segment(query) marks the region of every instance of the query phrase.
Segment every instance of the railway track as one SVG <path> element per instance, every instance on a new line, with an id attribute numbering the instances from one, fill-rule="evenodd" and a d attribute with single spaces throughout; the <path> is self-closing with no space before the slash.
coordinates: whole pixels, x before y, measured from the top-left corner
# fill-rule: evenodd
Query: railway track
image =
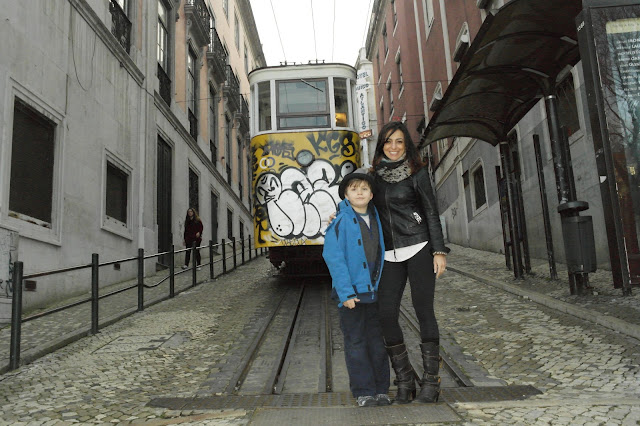
<path id="1" fill-rule="evenodd" d="M 296 287 L 289 287 L 274 305 L 253 337 L 247 351 L 238 363 L 234 373 L 225 390 L 226 395 L 280 395 L 286 393 L 321 393 L 349 391 L 341 334 L 335 302 L 330 299 L 330 284 L 327 280 L 305 279 Z M 422 364 L 419 351 L 419 331 L 417 322 L 410 308 L 401 306 L 401 319 L 412 361 L 418 375 L 422 376 Z M 443 352 L 444 367 L 441 374 L 444 387 L 465 387 L 473 385 L 451 358 Z"/>

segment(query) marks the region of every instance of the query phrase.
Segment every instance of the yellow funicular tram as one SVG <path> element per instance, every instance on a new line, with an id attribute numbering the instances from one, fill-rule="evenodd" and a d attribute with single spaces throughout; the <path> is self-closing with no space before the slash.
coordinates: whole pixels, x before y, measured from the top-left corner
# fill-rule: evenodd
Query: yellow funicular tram
<path id="1" fill-rule="evenodd" d="M 251 144 L 253 174 L 255 246 L 268 248 L 271 262 L 286 274 L 300 276 L 327 273 L 321 256 L 327 220 L 339 204 L 338 186 L 342 178 L 360 166 L 360 140 L 355 130 L 354 111 L 356 69 L 346 64 L 313 64 L 303 65 L 286 65 L 256 69 L 249 74 L 252 101 Z"/>

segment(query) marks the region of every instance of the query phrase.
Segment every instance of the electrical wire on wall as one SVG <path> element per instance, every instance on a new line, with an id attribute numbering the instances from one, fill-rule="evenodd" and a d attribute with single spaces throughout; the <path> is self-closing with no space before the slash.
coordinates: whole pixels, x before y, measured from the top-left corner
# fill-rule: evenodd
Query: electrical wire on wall
<path id="1" fill-rule="evenodd" d="M 310 0 L 311 4 L 311 13 L 312 21 L 313 37 L 314 43 L 315 57 L 316 63 L 318 59 L 317 48 L 316 38 L 315 25 L 314 13 L 313 6 L 313 0 Z"/>
<path id="2" fill-rule="evenodd" d="M 89 84 L 86 89 L 79 78 L 75 55 L 75 14 L 72 8 L 70 19 L 70 35 L 71 43 L 72 57 L 76 79 L 77 79 L 78 83 L 83 90 L 86 91 L 92 86 L 94 76 L 93 65 L 96 49 L 96 44 L 97 34 L 94 32 L 93 48 L 90 65 L 91 72 L 91 76 Z"/>

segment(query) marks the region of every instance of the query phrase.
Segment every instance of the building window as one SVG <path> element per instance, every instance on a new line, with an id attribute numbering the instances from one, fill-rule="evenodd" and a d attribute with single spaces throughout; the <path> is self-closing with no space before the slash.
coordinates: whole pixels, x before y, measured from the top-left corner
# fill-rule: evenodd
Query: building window
<path id="1" fill-rule="evenodd" d="M 227 178 L 227 181 L 230 185 L 231 181 L 231 119 L 226 114 L 225 116 L 225 166 Z"/>
<path id="2" fill-rule="evenodd" d="M 159 93 L 160 95 L 167 105 L 170 105 L 172 97 L 171 82 L 169 75 L 169 10 L 164 3 L 163 0 L 158 0 L 158 17 L 157 40 L 157 59 L 158 63 L 157 76 L 159 80 Z"/>
<path id="3" fill-rule="evenodd" d="M 329 114 L 329 106 L 327 84 L 327 79 L 299 79 L 288 81 L 281 81 L 277 82 L 277 88 L 278 101 L 277 99 L 278 129 L 284 129 L 318 127 L 330 127 Z"/>
<path id="4" fill-rule="evenodd" d="M 197 87 L 196 54 L 189 45 L 187 59 L 187 94 L 188 116 L 190 127 L 190 135 L 195 139 L 197 139 L 198 133 L 198 126 L 196 109 L 197 101 Z"/>
<path id="5" fill-rule="evenodd" d="M 397 25 L 398 21 L 396 4 L 395 0 L 391 0 L 393 14 L 394 24 L 394 30 Z"/>
<path id="6" fill-rule="evenodd" d="M 211 230 L 212 240 L 215 245 L 218 240 L 218 196 L 213 192 L 211 192 Z"/>
<path id="7" fill-rule="evenodd" d="M 426 16 L 425 23 L 427 30 L 427 34 L 431 26 L 434 21 L 434 17 L 433 0 L 425 0 L 425 12 Z"/>
<path id="8" fill-rule="evenodd" d="M 471 171 L 471 191 L 473 199 L 473 205 L 474 213 L 482 207 L 486 205 L 486 195 L 484 175 L 483 167 L 481 163 L 478 163 Z"/>
<path id="9" fill-rule="evenodd" d="M 268 81 L 264 82 L 258 83 L 258 107 L 259 127 L 259 131 L 266 131 L 271 130 L 271 104 L 270 83 L 271 82 Z"/>
<path id="10" fill-rule="evenodd" d="M 240 31 L 239 20 L 237 15 L 235 15 L 234 18 L 234 39 L 236 48 L 239 49 L 240 47 Z"/>
<path id="11" fill-rule="evenodd" d="M 223 11 L 226 18 L 228 20 L 229 2 L 228 0 L 223 0 L 222 4 L 223 8 Z"/>
<path id="12" fill-rule="evenodd" d="M 237 143 L 237 176 L 238 178 L 239 196 L 241 200 L 243 197 L 243 169 L 242 150 L 243 152 L 242 141 L 239 137 Z"/>
<path id="13" fill-rule="evenodd" d="M 10 184 L 9 195 L 9 215 L 23 219 L 48 228 L 52 228 L 55 140 L 56 124 L 17 98 L 14 105 Z"/>
<path id="14" fill-rule="evenodd" d="M 111 0 L 109 6 L 109 10 L 112 16 L 111 31 L 123 48 L 129 53 L 130 49 L 131 23 L 128 17 L 128 0 Z"/>
<path id="15" fill-rule="evenodd" d="M 168 73 L 168 41 L 169 37 L 168 24 L 168 10 L 163 1 L 162 0 L 158 0 L 158 23 L 157 46 L 157 59 L 159 64 L 166 73 Z"/>
<path id="16" fill-rule="evenodd" d="M 249 70 L 248 49 L 246 43 L 244 46 L 244 66 L 245 74 L 247 74 L 248 76 Z"/>
<path id="17" fill-rule="evenodd" d="M 394 110 L 394 101 L 392 87 L 391 79 L 391 75 L 389 75 L 386 86 L 389 100 L 389 104 L 390 114 L 393 114 Z"/>
<path id="18" fill-rule="evenodd" d="M 385 55 L 385 60 L 389 50 L 388 44 L 387 33 L 386 22 L 383 27 L 382 34 L 383 38 L 383 42 Z"/>
<path id="19" fill-rule="evenodd" d="M 398 78 L 399 88 L 399 93 L 402 93 L 404 89 L 404 85 L 402 68 L 400 52 L 398 49 L 398 54 L 397 54 L 395 59 L 396 59 Z"/>
<path id="20" fill-rule="evenodd" d="M 233 212 L 231 209 L 227 209 L 227 236 L 229 240 L 233 239 Z"/>
<path id="21" fill-rule="evenodd" d="M 566 78 L 559 83 L 557 87 L 557 92 L 559 107 L 559 117 L 561 124 L 567 129 L 567 136 L 573 135 L 576 131 L 580 129 L 580 125 L 578 115 L 577 102 L 573 76 L 570 72 Z"/>
<path id="22" fill-rule="evenodd" d="M 211 155 L 211 161 L 215 166 L 218 156 L 217 150 L 218 144 L 218 101 L 216 92 L 213 86 L 211 84 L 209 87 L 209 132 Z"/>
<path id="23" fill-rule="evenodd" d="M 129 175 L 111 162 L 107 160 L 106 183 L 106 197 L 105 202 L 106 210 L 105 212 L 108 219 L 113 219 L 126 225 L 127 223 L 128 193 L 128 185 Z"/>
<path id="24" fill-rule="evenodd" d="M 239 232 L 240 240 L 243 241 L 244 239 L 245 234 L 244 231 L 244 224 L 242 220 L 239 220 Z"/>
<path id="25" fill-rule="evenodd" d="M 338 127 L 346 127 L 349 125 L 348 116 L 349 107 L 348 103 L 347 88 L 347 80 L 344 78 L 333 78 L 334 88 L 335 112 L 335 125 Z"/>
<path id="26" fill-rule="evenodd" d="M 379 77 L 378 80 L 379 83 L 382 74 L 381 71 L 380 61 L 380 57 L 379 53 L 376 53 L 376 62 L 378 77 Z"/>
<path id="27" fill-rule="evenodd" d="M 198 211 L 200 211 L 199 204 L 199 176 L 195 170 L 189 167 L 189 183 L 188 181 L 189 186 L 188 190 L 189 202 L 189 207 L 194 208 Z"/>

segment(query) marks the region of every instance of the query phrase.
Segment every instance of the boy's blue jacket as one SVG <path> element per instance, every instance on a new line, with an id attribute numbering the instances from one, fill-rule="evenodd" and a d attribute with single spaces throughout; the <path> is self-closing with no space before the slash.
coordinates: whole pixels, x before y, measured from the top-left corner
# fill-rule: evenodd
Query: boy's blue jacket
<path id="1" fill-rule="evenodd" d="M 346 199 L 339 203 L 336 217 L 326 229 L 323 253 L 324 258 L 332 277 L 332 285 L 340 301 L 339 306 L 347 300 L 357 297 L 363 302 L 370 302 L 374 300 L 381 274 L 384 255 L 384 241 L 381 224 L 377 211 L 371 202 L 369 210 L 371 225 L 377 226 L 379 233 L 379 264 L 375 266 L 378 272 L 372 280 L 362 241 L 362 236 L 357 214 Z"/>

